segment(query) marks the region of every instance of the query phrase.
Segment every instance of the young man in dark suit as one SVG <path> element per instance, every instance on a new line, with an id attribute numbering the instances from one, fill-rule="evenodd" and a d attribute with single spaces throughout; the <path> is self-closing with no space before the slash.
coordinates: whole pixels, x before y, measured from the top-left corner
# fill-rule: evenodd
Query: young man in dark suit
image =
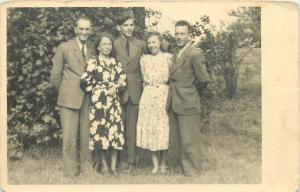
<path id="1" fill-rule="evenodd" d="M 53 61 L 53 66 L 50 78 L 50 83 L 58 90 L 58 97 L 57 104 L 60 108 L 60 115 L 61 125 L 63 132 L 63 167 L 64 171 L 67 176 L 74 176 L 79 174 L 79 164 L 82 171 L 88 171 L 91 167 L 91 158 L 88 145 L 89 141 L 89 118 L 88 114 L 89 98 L 80 87 L 80 78 L 85 69 L 87 60 L 94 54 L 94 50 L 91 45 L 87 42 L 89 36 L 91 32 L 91 20 L 87 17 L 79 17 L 76 22 L 75 30 L 76 36 L 75 38 L 63 43 L 57 48 Z M 77 161 L 78 152 L 80 156 L 80 162 Z M 79 148 L 77 145 L 77 141 L 79 141 Z"/>
<path id="2" fill-rule="evenodd" d="M 125 142 L 126 148 L 121 152 L 120 159 L 120 164 L 121 168 L 128 169 L 130 170 L 134 168 L 136 163 L 136 130 L 138 114 L 139 103 L 143 88 L 142 87 L 142 79 L 140 65 L 140 58 L 143 52 L 144 48 L 144 43 L 133 36 L 135 26 L 134 21 L 134 15 L 130 12 L 124 12 L 117 20 L 117 27 L 120 32 L 120 36 L 114 41 L 114 47 L 117 61 L 121 62 L 123 69 L 127 76 L 127 86 L 121 97 L 121 101 L 123 109 L 123 121 L 125 125 Z"/>
<path id="3" fill-rule="evenodd" d="M 192 47 L 190 33 L 191 28 L 189 23 L 186 21 L 178 21 L 175 25 L 175 38 L 177 47 L 175 49 L 173 56 L 173 63 L 170 69 L 169 86 L 169 90 L 167 102 L 167 110 L 169 111 L 170 119 L 170 136 L 171 148 L 175 151 L 175 155 L 181 164 L 184 174 L 188 176 L 196 174 L 201 170 L 202 160 L 204 159 L 199 140 L 200 138 L 200 96 L 201 91 L 200 88 L 206 83 L 210 81 L 210 78 L 207 72 L 204 61 L 204 57 L 201 51 Z"/>

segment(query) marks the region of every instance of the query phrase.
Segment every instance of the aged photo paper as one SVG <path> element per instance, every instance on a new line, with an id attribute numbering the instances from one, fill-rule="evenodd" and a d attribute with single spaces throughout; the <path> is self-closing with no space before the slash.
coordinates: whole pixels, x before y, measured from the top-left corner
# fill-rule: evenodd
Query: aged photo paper
<path id="1" fill-rule="evenodd" d="M 155 1 L 56 1 L 9 1 L 1 4 L 0 43 L 0 89 L 1 93 L 0 106 L 0 190 L 7 192 L 45 191 L 116 191 L 120 192 L 161 191 L 203 191 L 208 192 L 227 191 L 264 192 L 273 191 L 284 192 L 297 191 L 300 186 L 299 147 L 299 87 L 299 44 L 299 6 L 296 2 L 286 1 Z M 59 91 L 55 91 L 49 80 L 55 60 L 63 46 L 75 37 L 79 37 L 80 30 L 77 18 L 82 15 L 84 21 L 91 19 L 92 32 L 89 37 L 100 54 L 99 36 L 106 32 L 111 34 L 116 39 L 121 37 L 123 22 L 119 22 L 118 18 L 124 10 L 134 14 L 134 37 L 144 43 L 145 55 L 157 48 L 150 41 L 149 33 L 154 31 L 160 34 L 157 39 L 161 43 L 158 49 L 171 55 L 170 74 L 164 83 L 167 93 L 174 84 L 185 83 L 184 77 L 188 72 L 183 71 L 172 86 L 172 70 L 179 71 L 180 50 L 185 54 L 181 49 L 177 21 L 184 20 L 191 24 L 190 36 L 191 50 L 201 50 L 202 57 L 212 83 L 206 87 L 207 92 L 201 96 L 201 139 L 190 138 L 192 144 L 199 144 L 204 167 L 198 176 L 184 174 L 184 163 L 175 161 L 171 152 L 175 149 L 170 146 L 167 173 L 151 174 L 153 158 L 147 150 L 137 149 L 137 162 L 134 172 L 125 173 L 118 169 L 118 173 L 101 174 L 95 170 L 86 174 L 80 172 L 77 176 L 67 177 L 64 173 L 64 167 L 62 154 L 63 138 L 60 115 L 61 109 L 56 104 Z M 149 84 L 144 69 L 141 69 L 144 92 Z M 199 82 L 204 73 L 198 75 L 195 65 L 191 65 L 192 73 Z M 160 73 L 161 68 L 150 67 L 154 74 Z M 160 98 L 159 91 L 152 91 L 151 95 Z M 87 53 L 78 48 L 78 54 L 83 53 L 84 61 Z M 188 101 L 192 97 L 192 92 L 186 92 Z M 188 65 L 188 55 L 181 65 Z M 144 107 L 140 101 L 139 108 Z M 112 46 L 117 44 L 111 40 Z M 145 91 L 140 98 L 145 97 Z"/>

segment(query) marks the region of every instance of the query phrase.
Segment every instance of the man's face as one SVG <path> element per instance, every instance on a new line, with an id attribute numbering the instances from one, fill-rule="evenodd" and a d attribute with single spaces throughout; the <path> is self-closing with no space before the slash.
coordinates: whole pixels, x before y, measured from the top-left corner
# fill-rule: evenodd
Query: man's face
<path id="1" fill-rule="evenodd" d="M 176 26 L 175 29 L 175 37 L 176 43 L 178 47 L 184 47 L 190 40 L 190 35 L 188 29 L 188 27 L 186 26 Z"/>
<path id="2" fill-rule="evenodd" d="M 80 19 L 79 21 L 78 19 L 77 26 L 75 28 L 75 32 L 77 36 L 82 43 L 85 43 L 86 42 L 88 38 L 91 33 L 91 21 L 84 19 Z"/>
<path id="3" fill-rule="evenodd" d="M 123 23 L 124 24 L 118 25 L 118 27 L 122 34 L 126 37 L 132 37 L 135 25 L 134 27 L 134 19 L 129 19 L 127 20 Z"/>

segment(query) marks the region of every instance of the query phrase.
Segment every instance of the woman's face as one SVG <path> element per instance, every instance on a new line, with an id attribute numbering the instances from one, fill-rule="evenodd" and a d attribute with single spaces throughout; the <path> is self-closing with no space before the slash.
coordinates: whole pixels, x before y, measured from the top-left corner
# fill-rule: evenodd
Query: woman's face
<path id="1" fill-rule="evenodd" d="M 98 49 L 99 49 L 100 54 L 106 55 L 107 56 L 111 53 L 112 47 L 112 43 L 110 39 L 106 37 L 102 37 L 101 41 L 100 41 Z"/>
<path id="2" fill-rule="evenodd" d="M 155 35 L 150 37 L 147 40 L 147 44 L 149 51 L 153 54 L 155 54 L 159 52 L 160 51 L 160 47 L 161 43 L 158 36 Z"/>

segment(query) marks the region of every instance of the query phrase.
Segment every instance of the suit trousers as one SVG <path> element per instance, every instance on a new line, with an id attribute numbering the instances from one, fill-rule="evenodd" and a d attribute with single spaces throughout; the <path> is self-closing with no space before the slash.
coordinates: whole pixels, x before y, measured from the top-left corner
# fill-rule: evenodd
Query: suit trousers
<path id="1" fill-rule="evenodd" d="M 61 124 L 63 132 L 63 151 L 62 149 L 63 157 L 63 162 L 64 170 L 67 175 L 76 175 L 79 170 L 79 163 L 82 170 L 87 169 L 91 164 L 91 154 L 89 150 L 89 106 L 90 100 L 87 94 L 84 94 L 82 105 L 80 109 L 73 109 L 64 107 L 60 107 L 60 116 Z"/>
<path id="2" fill-rule="evenodd" d="M 194 175 L 198 174 L 201 170 L 202 161 L 204 157 L 202 151 L 203 146 L 201 146 L 201 135 L 199 127 L 200 127 L 200 114 L 188 115 L 183 115 L 177 114 L 171 109 L 169 110 L 170 126 L 170 145 L 171 151 L 175 157 L 180 163 L 183 170 L 186 175 Z"/>
<path id="3" fill-rule="evenodd" d="M 120 152 L 120 158 L 121 164 L 125 165 L 128 164 L 135 165 L 136 161 L 136 130 L 138 117 L 138 113 L 139 105 L 137 104 L 133 104 L 129 98 L 127 102 L 126 103 L 122 105 L 122 117 L 125 129 L 125 145 L 124 149 Z"/>

